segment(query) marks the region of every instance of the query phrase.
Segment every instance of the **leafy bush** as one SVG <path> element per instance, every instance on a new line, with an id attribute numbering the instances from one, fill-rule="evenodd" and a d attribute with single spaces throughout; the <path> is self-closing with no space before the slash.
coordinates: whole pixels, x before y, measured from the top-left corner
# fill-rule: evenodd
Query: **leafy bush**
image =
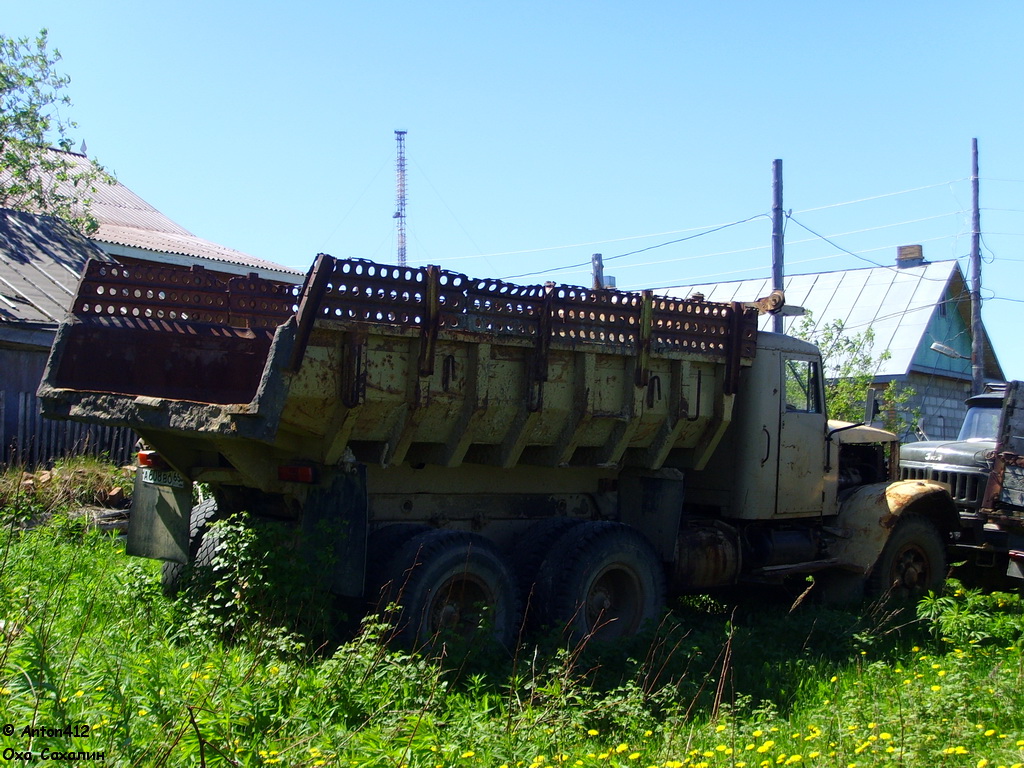
<path id="1" fill-rule="evenodd" d="M 340 618 L 330 594 L 322 587 L 316 570 L 317 560 L 298 551 L 297 529 L 286 524 L 265 522 L 253 523 L 243 512 L 212 524 L 207 530 L 204 551 L 209 554 L 208 560 L 188 569 L 177 606 L 179 620 L 189 636 L 233 642 L 256 642 L 272 646 L 281 653 L 297 654 L 310 645 L 314 648 L 325 647 L 334 637 L 335 625 Z"/>
<path id="2" fill-rule="evenodd" d="M 1022 646 L 1024 642 L 1024 605 L 1019 594 L 1000 592 L 988 592 L 966 587 L 958 580 L 948 579 L 941 594 L 930 594 L 918 604 L 918 615 L 928 623 L 935 637 L 959 644 L 990 644 Z"/>

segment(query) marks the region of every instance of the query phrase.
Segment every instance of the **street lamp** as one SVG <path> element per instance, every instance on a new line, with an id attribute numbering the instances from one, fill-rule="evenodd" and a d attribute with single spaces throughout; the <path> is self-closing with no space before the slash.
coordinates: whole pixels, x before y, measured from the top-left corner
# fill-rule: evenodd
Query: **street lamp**
<path id="1" fill-rule="evenodd" d="M 942 355 L 955 359 L 971 360 L 971 356 L 965 356 L 949 346 L 938 342 L 934 342 L 930 345 L 930 349 Z"/>

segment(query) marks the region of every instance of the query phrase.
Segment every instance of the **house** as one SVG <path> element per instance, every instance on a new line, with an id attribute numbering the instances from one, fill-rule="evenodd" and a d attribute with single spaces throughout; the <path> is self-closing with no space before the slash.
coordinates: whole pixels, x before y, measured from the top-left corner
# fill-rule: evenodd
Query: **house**
<path id="1" fill-rule="evenodd" d="M 125 186 L 116 181 L 112 184 L 97 184 L 89 210 L 99 223 L 99 230 L 90 237 L 103 251 L 124 265 L 142 261 L 201 267 L 225 277 L 256 273 L 262 278 L 295 284 L 303 282 L 304 272 L 252 256 L 198 237 L 168 218 Z M 83 155 L 65 151 L 65 156 L 77 165 L 86 166 L 91 162 Z"/>
<path id="2" fill-rule="evenodd" d="M 112 260 L 100 248 L 61 219 L 0 208 L 0 449 L 0 463 L 37 464 L 54 454 L 85 450 L 123 455 L 132 442 L 130 436 L 105 428 L 50 422 L 40 418 L 35 395 L 57 326 L 67 311 L 81 272 L 89 259 Z"/>
<path id="3" fill-rule="evenodd" d="M 99 223 L 99 230 L 89 239 L 60 219 L 0 207 L 0 463 L 37 464 L 70 452 L 106 452 L 118 460 L 126 458 L 135 439 L 128 433 L 41 419 L 35 395 L 57 327 L 70 306 L 81 273 L 89 258 L 131 264 L 154 262 L 201 267 L 224 279 L 254 273 L 264 278 L 294 284 L 302 282 L 303 273 L 199 238 L 170 220 L 122 184 L 98 185 L 90 211 Z M 85 156 L 65 152 L 76 163 L 89 163 Z"/>
<path id="4" fill-rule="evenodd" d="M 955 438 L 966 412 L 963 400 L 971 394 L 972 375 L 970 357 L 972 342 L 969 292 L 964 275 L 957 260 L 926 262 L 919 246 L 901 247 L 894 265 L 840 271 L 786 276 L 784 286 L 787 307 L 802 307 L 810 317 L 791 316 L 784 319 L 784 332 L 791 333 L 809 321 L 815 330 L 837 320 L 852 335 L 873 329 L 875 355 L 888 351 L 875 372 L 873 388 L 882 389 L 892 380 L 917 392 L 906 407 L 920 412 L 917 434 L 900 435 L 902 440 Z M 698 292 L 713 301 L 752 301 L 771 292 L 771 278 L 678 287 L 667 289 L 666 294 L 684 298 Z M 1003 381 L 1004 375 L 988 335 L 983 328 L 984 376 L 989 381 Z M 763 316 L 760 330 L 772 331 L 773 317 Z M 945 355 L 931 347 L 936 342 L 945 347 Z"/>

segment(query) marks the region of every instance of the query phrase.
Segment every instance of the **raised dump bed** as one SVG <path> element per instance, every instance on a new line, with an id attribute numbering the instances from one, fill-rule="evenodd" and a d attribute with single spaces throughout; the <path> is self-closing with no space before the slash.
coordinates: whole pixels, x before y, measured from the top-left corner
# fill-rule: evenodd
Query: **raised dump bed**
<path id="1" fill-rule="evenodd" d="M 136 267 L 89 263 L 68 321 L 61 327 L 40 392 L 48 415 L 124 424 L 155 438 L 159 432 L 185 433 L 219 442 L 246 438 L 271 446 L 280 455 L 331 466 L 346 457 L 375 464 L 520 464 L 660 467 L 672 456 L 674 466 L 700 466 L 728 421 L 741 365 L 749 364 L 756 351 L 756 311 L 738 305 L 564 286 L 519 286 L 497 280 L 476 280 L 434 267 L 398 267 L 320 255 L 300 289 L 251 276 L 223 281 L 202 270 L 166 266 Z"/>

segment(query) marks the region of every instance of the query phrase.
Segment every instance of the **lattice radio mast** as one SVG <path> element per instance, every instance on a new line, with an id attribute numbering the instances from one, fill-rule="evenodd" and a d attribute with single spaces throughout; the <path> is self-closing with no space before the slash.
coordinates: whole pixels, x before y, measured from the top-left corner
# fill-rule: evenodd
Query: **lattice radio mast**
<path id="1" fill-rule="evenodd" d="M 393 217 L 396 221 L 397 237 L 397 264 L 403 267 L 407 265 L 406 253 L 405 209 L 406 205 L 406 172 L 405 147 L 405 136 L 407 132 L 402 130 L 395 130 L 397 146 L 396 179 L 396 211 Z"/>

